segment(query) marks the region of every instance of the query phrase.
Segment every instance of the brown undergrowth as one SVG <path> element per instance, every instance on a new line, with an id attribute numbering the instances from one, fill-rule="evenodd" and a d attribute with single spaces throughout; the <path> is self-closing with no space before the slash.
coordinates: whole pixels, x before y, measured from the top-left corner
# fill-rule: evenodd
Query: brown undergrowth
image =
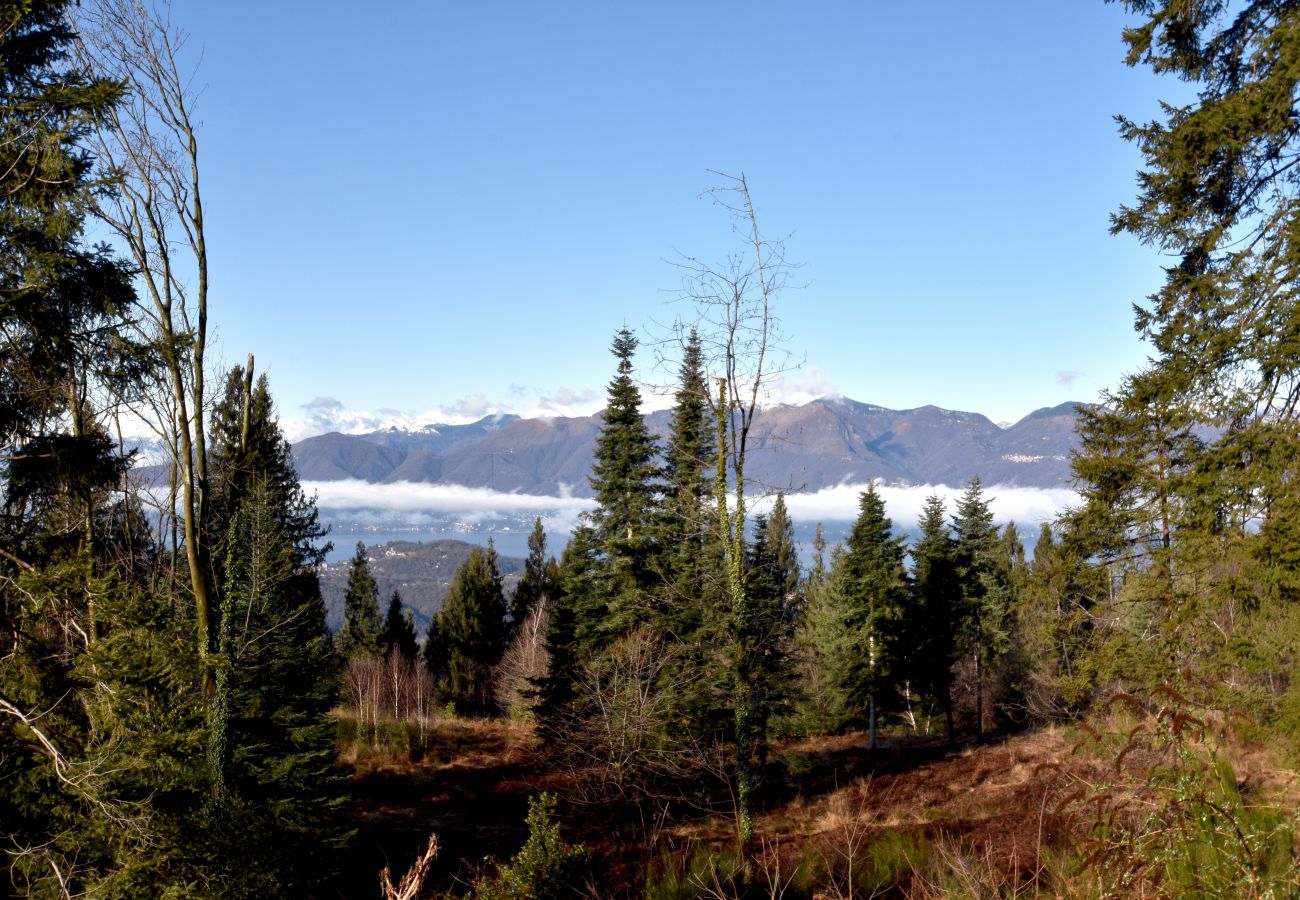
<path id="1" fill-rule="evenodd" d="M 1084 729 L 1054 727 L 952 750 L 934 738 L 894 737 L 872 752 L 863 733 L 781 743 L 774 748 L 760 789 L 761 809 L 747 890 L 736 888 L 739 869 L 725 778 L 707 777 L 658 790 L 638 808 L 596 800 L 584 779 L 597 777 L 550 755 L 527 726 L 447 718 L 434 721 L 422 742 L 378 750 L 344 742 L 341 757 L 353 770 L 353 820 L 359 834 L 343 896 L 376 897 L 376 874 L 385 864 L 402 873 L 435 833 L 441 846 L 421 897 L 445 897 L 469 894 L 472 882 L 517 852 L 527 836 L 524 821 L 529 798 L 545 791 L 558 795 L 564 838 L 591 849 L 600 884 L 596 896 L 613 898 L 782 897 L 788 900 L 860 897 L 1011 897 L 1117 895 L 1083 865 L 1096 843 L 1097 786 L 1107 786 L 1113 799 L 1125 784 L 1141 784 L 1152 761 L 1137 744 L 1117 760 L 1126 738 L 1093 740 Z M 1233 748 L 1243 784 L 1260 793 L 1294 792 L 1296 784 L 1271 764 L 1265 748 L 1247 742 Z M 1116 719 L 1110 723 L 1118 736 L 1135 723 Z"/>

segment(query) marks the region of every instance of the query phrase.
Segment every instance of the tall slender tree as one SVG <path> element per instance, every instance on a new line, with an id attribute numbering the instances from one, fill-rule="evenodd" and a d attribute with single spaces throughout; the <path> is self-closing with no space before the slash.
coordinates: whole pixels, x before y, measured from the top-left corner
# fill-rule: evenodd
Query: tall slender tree
<path id="1" fill-rule="evenodd" d="M 661 564 L 666 590 L 661 618 L 663 626 L 681 639 L 690 640 L 709 618 L 716 619 L 720 585 L 715 577 L 720 567 L 721 548 L 717 539 L 714 516 L 709 513 L 708 504 L 714 454 L 708 410 L 708 388 L 704 376 L 701 343 L 698 333 L 692 328 L 684 345 L 665 456 L 665 492 L 663 508 L 663 551 Z"/>
<path id="2" fill-rule="evenodd" d="M 438 615 L 438 636 L 444 660 L 442 667 L 445 673 L 442 689 L 444 697 L 465 713 L 483 714 L 494 711 L 493 672 L 505 648 L 507 636 L 506 607 L 494 550 L 475 547 L 455 574 Z"/>
<path id="3" fill-rule="evenodd" d="M 419 650 L 413 618 L 409 610 L 404 609 L 402 598 L 399 591 L 393 590 L 385 617 L 380 639 L 381 648 L 386 657 L 396 653 L 407 659 L 415 659 Z"/>
<path id="4" fill-rule="evenodd" d="M 379 611 L 378 588 L 374 578 L 370 571 L 367 551 L 364 543 L 358 542 L 355 552 L 350 562 L 348 580 L 344 596 L 344 620 L 335 640 L 338 652 L 346 661 L 361 656 L 374 656 L 380 653 L 382 624 Z"/>
<path id="5" fill-rule="evenodd" d="M 919 691 L 933 697 L 944 714 L 948 744 L 955 744 L 952 690 L 954 678 L 953 667 L 958 658 L 959 638 L 963 630 L 963 598 L 957 570 L 956 546 L 948 527 L 944 500 L 936 494 L 926 499 L 919 525 L 920 537 L 911 550 L 913 561 L 913 592 L 904 620 L 907 672 Z"/>
<path id="6" fill-rule="evenodd" d="M 838 558 L 832 574 L 843 636 L 832 661 L 832 674 L 846 711 L 854 720 L 866 719 L 874 749 L 879 713 L 894 707 L 894 662 L 890 657 L 893 622 L 899 618 L 906 601 L 907 579 L 904 563 L 905 551 L 901 536 L 895 535 L 882 498 L 872 483 L 860 496 L 859 513 L 851 529 L 843 555 Z"/>
<path id="7" fill-rule="evenodd" d="M 799 577 L 798 563 L 794 556 L 793 529 L 782 496 L 778 496 L 771 515 L 759 515 L 755 520 L 754 536 L 749 552 L 746 589 L 753 602 L 749 606 L 750 616 L 739 623 L 747 631 L 740 639 L 755 652 L 748 662 L 747 678 L 753 686 L 752 699 L 754 708 L 753 751 L 761 773 L 767 758 L 770 725 L 773 719 L 787 714 L 793 698 L 793 671 L 791 649 L 796 593 Z"/>
<path id="8" fill-rule="evenodd" d="M 547 597 L 555 592 L 550 580 L 546 552 L 546 535 L 540 518 L 536 518 L 528 539 L 528 553 L 523 574 L 512 595 L 510 616 L 513 628 L 517 628 L 528 619 L 529 614 Z"/>
<path id="9" fill-rule="evenodd" d="M 585 623 L 592 634 L 603 634 L 607 639 L 649 619 L 655 575 L 652 562 L 656 551 L 656 520 L 660 493 L 657 446 L 642 417 L 640 391 L 632 377 L 634 354 L 638 341 L 626 327 L 616 334 L 610 352 L 618 359 L 616 374 L 609 384 L 601 431 L 597 438 L 590 481 L 597 505 L 588 515 L 597 551 L 602 609 L 590 610 L 596 621 Z"/>
<path id="10" fill-rule="evenodd" d="M 974 476 L 958 503 L 953 518 L 956 547 L 957 568 L 962 588 L 966 628 L 964 642 L 974 662 L 976 703 L 975 720 L 977 738 L 982 739 L 986 714 L 985 695 L 988 668 L 1005 647 L 1009 592 L 998 563 L 998 533 L 988 499 L 984 497 L 980 477 Z"/>

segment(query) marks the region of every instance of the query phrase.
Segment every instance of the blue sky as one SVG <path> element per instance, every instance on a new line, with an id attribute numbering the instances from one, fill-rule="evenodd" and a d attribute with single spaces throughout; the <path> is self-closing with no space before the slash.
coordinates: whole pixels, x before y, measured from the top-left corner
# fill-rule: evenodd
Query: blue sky
<path id="1" fill-rule="evenodd" d="M 1146 356 L 1132 328 L 1131 305 L 1158 286 L 1161 258 L 1132 239 L 1108 235 L 1108 215 L 1133 196 L 1138 155 L 1117 136 L 1114 113 L 1145 119 L 1185 89 L 1122 65 L 1123 9 L 1098 2 L 780 3 L 415 3 L 357 4 L 177 0 L 172 13 L 199 52 L 201 139 L 212 263 L 212 313 L 220 353 L 231 363 L 254 351 L 292 433 L 314 414 L 393 410 L 432 422 L 488 412 L 598 409 L 612 366 L 608 340 L 623 325 L 647 331 L 688 311 L 673 302 L 677 252 L 717 261 L 736 248 L 728 219 L 699 193 L 717 182 L 710 169 L 747 175 L 767 234 L 784 236 L 806 286 L 779 299 L 790 349 L 808 363 L 778 397 L 830 392 L 899 409 L 931 403 L 1008 420 L 1068 400 L 1093 400 Z M 643 354 L 645 380 L 663 380 Z"/>

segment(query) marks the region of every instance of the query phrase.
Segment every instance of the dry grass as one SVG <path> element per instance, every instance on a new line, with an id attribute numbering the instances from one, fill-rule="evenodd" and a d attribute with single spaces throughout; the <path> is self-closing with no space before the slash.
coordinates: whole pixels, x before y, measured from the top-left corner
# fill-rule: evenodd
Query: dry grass
<path id="1" fill-rule="evenodd" d="M 1090 886 L 1072 873 L 1078 861 L 1062 811 L 1070 785 L 1097 784 L 1114 775 L 1116 749 L 1082 750 L 1078 728 L 1050 728 L 950 753 L 935 740 L 896 741 L 871 754 L 865 735 L 855 734 L 784 743 L 775 747 L 763 792 L 764 808 L 756 823 L 762 849 L 755 862 L 786 898 L 870 896 L 927 897 L 1028 897 L 1087 894 Z M 560 795 L 566 839 L 585 844 L 604 861 L 608 897 L 645 897 L 645 874 L 665 852 L 678 860 L 734 850 L 734 827 L 728 815 L 665 807 L 648 830 L 617 806 L 591 808 L 563 802 L 574 770 L 547 756 L 529 726 L 517 723 L 446 718 L 434 721 L 423 756 L 400 750 L 342 747 L 342 758 L 353 765 L 357 823 L 365 836 L 396 862 L 413 860 L 431 831 L 443 837 L 443 851 L 429 875 L 434 890 L 461 885 L 484 867 L 484 857 L 507 859 L 521 845 L 527 797 L 546 789 Z M 1233 762 L 1252 789 L 1269 796 L 1295 797 L 1296 776 L 1275 765 L 1266 747 L 1243 741 L 1233 748 Z M 1139 771 L 1146 761 L 1135 751 L 1122 761 L 1124 768 Z M 722 895 L 720 885 L 701 885 L 697 896 Z"/>

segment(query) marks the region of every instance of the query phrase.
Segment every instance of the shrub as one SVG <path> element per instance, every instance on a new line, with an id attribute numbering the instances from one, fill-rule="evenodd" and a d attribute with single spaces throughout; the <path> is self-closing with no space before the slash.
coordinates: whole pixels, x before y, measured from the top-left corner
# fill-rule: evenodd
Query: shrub
<path id="1" fill-rule="evenodd" d="M 590 876 L 591 866 L 590 854 L 584 846 L 570 846 L 563 841 L 558 825 L 551 820 L 556 807 L 556 798 L 547 792 L 530 799 L 526 820 L 529 830 L 529 835 L 522 848 L 510 863 L 501 867 L 496 878 L 479 884 L 474 893 L 475 900 L 560 900 L 581 896 Z"/>

